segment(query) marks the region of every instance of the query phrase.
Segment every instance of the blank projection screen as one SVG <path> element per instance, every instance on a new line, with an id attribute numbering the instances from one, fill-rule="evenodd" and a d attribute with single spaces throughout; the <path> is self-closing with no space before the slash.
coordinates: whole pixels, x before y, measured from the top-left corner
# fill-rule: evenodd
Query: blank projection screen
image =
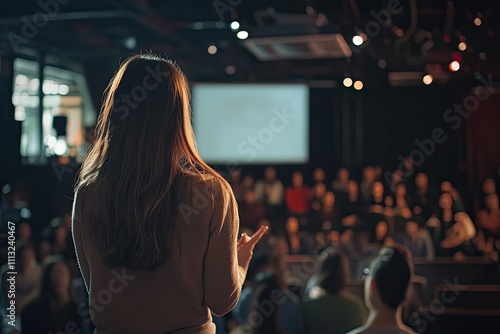
<path id="1" fill-rule="evenodd" d="M 192 86 L 193 113 L 193 123 L 199 151 L 203 159 L 210 163 L 267 164 L 307 163 L 309 156 L 309 88 L 304 84 L 203 84 L 199 83 Z"/>

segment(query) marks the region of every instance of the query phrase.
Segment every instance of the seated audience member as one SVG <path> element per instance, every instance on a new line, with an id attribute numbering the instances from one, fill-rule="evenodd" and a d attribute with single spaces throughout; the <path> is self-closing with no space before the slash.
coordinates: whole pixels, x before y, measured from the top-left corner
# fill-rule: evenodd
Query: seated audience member
<path id="1" fill-rule="evenodd" d="M 470 252 L 469 248 L 470 246 L 469 242 L 476 234 L 475 228 L 469 216 L 464 212 L 453 213 L 453 199 L 451 193 L 445 192 L 439 198 L 439 208 L 437 216 L 430 217 L 426 224 L 434 244 L 434 248 L 437 256 L 454 256 L 457 252 L 466 253 Z"/>
<path id="2" fill-rule="evenodd" d="M 359 199 L 362 203 L 366 205 L 370 203 L 371 201 L 372 193 L 372 189 L 373 185 L 376 180 L 376 176 L 375 171 L 372 166 L 368 166 L 364 168 L 362 177 L 362 181 L 359 186 Z"/>
<path id="3" fill-rule="evenodd" d="M 252 175 L 245 175 L 242 180 L 241 185 L 241 193 L 244 194 L 247 190 L 251 190 L 254 191 L 254 179 Z"/>
<path id="4" fill-rule="evenodd" d="M 465 211 L 465 206 L 458 191 L 455 189 L 450 181 L 443 181 L 440 186 L 441 192 L 442 193 L 448 193 L 452 195 L 453 201 L 453 206 L 456 211 L 461 212 Z"/>
<path id="5" fill-rule="evenodd" d="M 377 222 L 375 226 L 374 235 L 374 243 L 378 244 L 381 247 L 385 245 L 385 246 L 389 246 L 393 245 L 394 242 L 391 236 L 389 227 L 387 223 L 387 222 L 382 220 L 382 221 Z"/>
<path id="6" fill-rule="evenodd" d="M 371 200 L 366 209 L 365 220 L 370 229 L 372 229 L 376 222 L 384 219 L 384 213 L 386 208 L 384 194 L 384 187 L 382 182 L 377 181 L 373 183 L 372 192 L 372 196 Z"/>
<path id="7" fill-rule="evenodd" d="M 278 218 L 281 212 L 281 208 L 284 202 L 284 190 L 283 185 L 280 180 L 276 176 L 276 171 L 274 167 L 266 167 L 264 174 L 264 180 L 260 180 L 256 183 L 255 188 L 256 200 L 265 204 L 267 215 L 270 219 L 274 219 Z"/>
<path id="8" fill-rule="evenodd" d="M 484 180 L 480 194 L 479 201 L 480 201 L 479 206 L 480 209 L 484 209 L 486 206 L 486 197 L 491 194 L 497 194 L 496 188 L 497 189 L 495 181 L 493 178 L 488 178 Z"/>
<path id="9" fill-rule="evenodd" d="M 488 194 L 485 198 L 485 209 L 481 210 L 477 213 L 477 219 L 476 221 L 478 229 L 482 230 L 484 234 L 488 237 L 498 238 L 500 235 L 500 212 L 498 195 L 495 193 L 491 193 L 493 194 Z"/>
<path id="10" fill-rule="evenodd" d="M 321 183 L 321 184 L 325 184 L 325 173 L 323 169 L 321 168 L 317 168 L 313 170 L 313 179 L 314 185 Z"/>
<path id="11" fill-rule="evenodd" d="M 245 287 L 238 303 L 242 307 L 235 307 L 236 315 L 241 326 L 230 333 L 272 333 L 295 334 L 299 334 L 300 310 L 300 298 L 288 288 L 283 280 L 285 268 L 284 255 L 284 250 L 279 243 L 270 253 L 258 255 L 256 259 L 260 264 L 254 262 L 252 269 L 250 278 L 251 280 L 250 284 L 245 283 Z M 262 295 L 263 282 L 266 284 L 272 282 L 273 291 L 269 296 L 269 291 Z M 271 323 L 264 324 L 261 320 L 268 317 L 273 318 Z M 270 325 L 274 326 L 271 328 L 277 330 L 277 332 L 271 331 Z M 269 307 L 271 302 L 273 307 Z"/>
<path id="12" fill-rule="evenodd" d="M 313 215 L 320 211 L 322 206 L 323 198 L 326 192 L 326 186 L 322 183 L 316 183 L 312 189 L 311 201 L 310 208 Z"/>
<path id="13" fill-rule="evenodd" d="M 422 257 L 428 260 L 432 260 L 435 256 L 434 251 L 434 247 L 427 229 L 420 229 L 417 223 L 413 221 L 406 222 L 405 232 L 402 232 L 395 236 L 395 242 L 404 246 L 408 248 L 411 253 L 413 257 Z"/>
<path id="14" fill-rule="evenodd" d="M 397 184 L 403 182 L 403 177 L 401 171 L 397 170 L 396 170 L 391 173 L 390 172 L 386 172 L 384 173 L 385 177 L 384 178 L 386 182 L 386 186 L 389 191 L 394 192 Z"/>
<path id="15" fill-rule="evenodd" d="M 68 268 L 62 258 L 54 257 L 49 257 L 43 262 L 41 273 L 36 291 L 21 310 L 21 326 L 23 334 L 40 333 L 57 333 L 66 332 L 70 325 L 76 332 L 81 331 L 80 323 L 81 319 L 77 313 L 77 305 L 70 298 L 70 273 Z"/>
<path id="16" fill-rule="evenodd" d="M 297 216 L 305 216 L 309 214 L 309 210 L 311 195 L 311 191 L 308 187 L 303 184 L 303 175 L 299 172 L 294 172 L 292 176 L 292 182 L 291 186 L 287 187 L 285 196 L 286 200 L 286 206 L 289 214 Z"/>
<path id="17" fill-rule="evenodd" d="M 398 217 L 402 217 L 406 219 L 411 219 L 412 213 L 410 209 L 411 205 L 410 201 L 408 196 L 406 187 L 404 183 L 400 183 L 396 185 L 394 195 L 394 216 Z"/>
<path id="18" fill-rule="evenodd" d="M 240 222 L 240 227 L 243 228 L 256 229 L 258 221 L 265 217 L 265 207 L 261 202 L 257 202 L 256 199 L 255 192 L 251 189 L 247 189 L 244 193 L 244 198 L 242 203 L 238 206 Z"/>
<path id="19" fill-rule="evenodd" d="M 16 281 L 16 301 L 17 305 L 21 305 L 29 295 L 35 289 L 39 274 L 39 266 L 37 262 L 34 247 L 32 243 L 22 240 L 24 241 L 18 241 L 16 245 L 16 256 L 18 263 Z"/>
<path id="20" fill-rule="evenodd" d="M 336 204 L 335 194 L 330 191 L 325 193 L 322 199 L 320 210 L 317 213 L 318 228 L 323 230 L 328 231 L 332 229 L 339 230 L 340 226 L 340 221 L 341 213 L 339 209 Z"/>
<path id="21" fill-rule="evenodd" d="M 347 200 L 348 195 L 349 179 L 349 171 L 345 168 L 340 168 L 337 173 L 337 177 L 332 183 L 332 188 L 339 201 L 340 202 L 342 206 Z"/>
<path id="22" fill-rule="evenodd" d="M 311 289 L 309 295 L 303 305 L 304 333 L 319 334 L 342 334 L 355 328 L 362 325 L 366 319 L 365 310 L 361 299 L 347 292 L 345 286 L 348 280 L 349 264 L 347 257 L 337 249 L 331 247 L 326 249 L 321 253 L 319 266 L 311 281 L 314 281 L 315 287 Z"/>
<path id="23" fill-rule="evenodd" d="M 370 311 L 366 324 L 356 329 L 352 330 L 349 334 L 416 334 L 413 330 L 403 324 L 402 317 L 402 305 L 406 298 L 413 273 L 413 264 L 407 250 L 400 246 L 386 247 L 381 250 L 378 257 L 371 264 L 368 275 L 365 279 L 365 302 Z"/>
<path id="24" fill-rule="evenodd" d="M 430 186 L 428 178 L 426 174 L 421 172 L 416 175 L 415 180 L 415 186 L 412 197 L 413 199 L 413 213 L 417 220 L 417 223 L 422 224 L 436 211 L 435 203 L 437 202 L 436 194 Z"/>
<path id="25" fill-rule="evenodd" d="M 299 222 L 297 218 L 292 216 L 287 219 L 285 224 L 286 238 L 287 243 L 288 247 L 288 254 L 310 254 L 312 250 L 308 238 L 303 235 L 299 234 Z"/>
<path id="26" fill-rule="evenodd" d="M 347 203 L 343 206 L 341 224 L 343 228 L 353 228 L 362 224 L 361 216 L 363 215 L 363 209 L 361 204 L 358 198 L 358 186 L 356 182 L 350 179 L 348 189 L 348 199 Z"/>

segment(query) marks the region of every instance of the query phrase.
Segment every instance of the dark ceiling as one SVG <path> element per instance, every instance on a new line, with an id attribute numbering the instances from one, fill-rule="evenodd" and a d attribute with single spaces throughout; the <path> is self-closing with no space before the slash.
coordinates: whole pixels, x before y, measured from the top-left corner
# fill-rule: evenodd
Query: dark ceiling
<path id="1" fill-rule="evenodd" d="M 216 80 L 225 75 L 226 65 L 234 65 L 237 70 L 235 77 L 250 81 L 303 80 L 334 80 L 348 72 L 358 77 L 384 75 L 391 71 L 448 71 L 448 63 L 455 57 L 461 57 L 462 69 L 453 75 L 457 77 L 472 77 L 475 70 L 500 76 L 500 66 L 496 60 L 499 55 L 500 14 L 498 1 L 465 0 L 461 1 L 427 0 L 350 0 L 276 0 L 207 0 L 42 0 L 38 1 L 10 1 L 3 4 L 0 19 L 1 51 L 6 52 L 21 52 L 24 46 L 48 54 L 61 54 L 87 64 L 108 63 L 116 69 L 117 59 L 126 54 L 148 50 L 164 53 L 177 60 L 192 80 Z M 268 61 L 260 61 L 244 47 L 228 25 L 234 20 L 240 21 L 241 29 L 247 30 L 251 37 L 341 33 L 353 51 L 352 58 Z M 369 35 L 367 42 L 357 49 L 350 40 L 359 30 Z M 376 13 L 385 13 L 392 6 L 403 9 L 388 20 L 377 18 Z M 219 48 L 215 55 L 208 54 L 207 49 L 212 43 Z M 457 47 L 462 38 L 467 44 L 467 49 L 461 53 Z M 380 30 L 373 32 L 368 31 L 378 23 Z M 481 23 L 478 27 L 473 20 L 481 17 Z M 33 21 L 41 27 L 35 28 Z"/>

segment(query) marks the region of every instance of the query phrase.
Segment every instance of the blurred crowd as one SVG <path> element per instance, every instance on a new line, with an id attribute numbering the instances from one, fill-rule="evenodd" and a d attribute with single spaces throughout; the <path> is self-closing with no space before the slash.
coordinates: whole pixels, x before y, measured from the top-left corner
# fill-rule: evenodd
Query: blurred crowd
<path id="1" fill-rule="evenodd" d="M 481 256 L 497 262 L 500 248 L 500 210 L 496 182 L 491 178 L 484 181 L 480 198 L 480 209 L 472 214 L 459 192 L 450 181 L 445 180 L 436 185 L 432 184 L 427 174 L 420 172 L 404 179 L 402 170 L 385 174 L 379 167 L 367 166 L 357 183 L 346 168 L 339 169 L 335 175 L 328 175 L 320 167 L 313 171 L 311 184 L 305 184 L 303 174 L 296 170 L 288 181 L 280 178 L 274 167 L 267 167 L 259 180 L 235 170 L 229 176 L 229 182 L 238 201 L 241 231 L 250 234 L 261 225 L 267 225 L 270 229 L 256 248 L 239 303 L 231 313 L 222 318 L 215 318 L 218 333 L 345 333 L 370 321 L 369 313 L 376 309 L 378 314 L 386 314 L 388 319 L 398 319 L 397 324 L 411 325 L 411 321 L 397 313 L 407 291 L 401 287 L 394 297 L 383 282 L 391 282 L 393 287 L 412 278 L 404 277 L 395 282 L 381 274 L 383 279 L 375 279 L 366 303 L 346 291 L 346 282 L 374 276 L 374 272 L 392 271 L 380 264 L 380 254 L 402 246 L 411 258 L 405 262 L 395 261 L 405 268 L 413 257 L 431 260 L 437 256 L 447 256 L 459 261 L 471 256 Z M 71 234 L 71 210 L 51 220 L 45 228 L 37 229 L 30 217 L 30 207 L 21 191 L 4 186 L 0 210 L 2 241 L 0 251 L 4 260 L 0 269 L 2 287 L 0 297 L 3 333 L 44 333 L 92 333 L 93 329 L 88 312 L 88 297 L 78 269 Z M 15 256 L 16 260 L 15 327 L 8 323 L 14 319 L 9 310 L 10 296 L 7 220 L 16 224 Z M 291 284 L 287 274 L 286 261 L 288 255 L 304 255 L 313 259 L 314 265 L 302 282 Z"/>
<path id="2" fill-rule="evenodd" d="M 422 172 L 416 173 L 413 177 L 403 178 L 401 170 L 383 173 L 379 167 L 368 166 L 363 169 L 360 183 L 352 179 L 348 169 L 340 168 L 331 182 L 321 167 L 313 171 L 312 184 L 305 184 L 303 175 L 300 171 L 293 172 L 289 185 L 285 187 L 284 181 L 279 178 L 274 167 L 266 168 L 262 179 L 254 181 L 251 175 L 242 176 L 239 170 L 230 174 L 230 182 L 239 205 L 241 228 L 252 230 L 263 224 L 271 226 L 271 233 L 286 240 L 288 254 L 314 254 L 330 245 L 341 245 L 351 255 L 370 253 L 384 245 L 401 244 L 409 248 L 413 256 L 431 259 L 437 256 L 449 256 L 459 260 L 467 256 L 485 256 L 497 262 L 500 248 L 500 213 L 497 189 L 494 179 L 489 178 L 484 181 L 480 198 L 481 208 L 471 217 L 467 212 L 465 203 L 460 193 L 449 180 L 444 180 L 436 186 L 430 183 L 428 175 Z"/>

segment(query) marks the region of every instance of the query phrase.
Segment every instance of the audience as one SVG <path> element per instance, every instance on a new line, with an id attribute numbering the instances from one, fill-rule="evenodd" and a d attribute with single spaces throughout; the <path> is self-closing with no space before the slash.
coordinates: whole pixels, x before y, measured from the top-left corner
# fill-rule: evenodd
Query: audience
<path id="1" fill-rule="evenodd" d="M 369 310 L 368 320 L 363 326 L 353 330 L 348 334 L 390 334 L 415 333 L 413 330 L 403 324 L 402 315 L 402 305 L 406 298 L 413 273 L 413 267 L 411 259 L 406 250 L 400 246 L 394 247 L 386 247 L 381 250 L 379 255 L 371 264 L 368 275 L 365 279 L 365 302 Z"/>
<path id="2" fill-rule="evenodd" d="M 303 175 L 299 172 L 294 172 L 292 176 L 292 182 L 290 186 L 286 188 L 286 206 L 289 214 L 302 217 L 306 216 L 309 212 L 310 207 L 311 191 L 308 187 L 304 185 L 303 180 Z"/>
<path id="3" fill-rule="evenodd" d="M 339 250 L 334 248 L 328 248 L 321 253 L 318 268 L 311 280 L 314 281 L 314 285 L 303 304 L 304 333 L 319 334 L 343 334 L 353 329 L 362 325 L 366 319 L 365 309 L 361 300 L 347 292 L 345 286 L 347 282 L 349 274 L 349 266 L 347 257 Z"/>
<path id="4" fill-rule="evenodd" d="M 266 210 L 266 215 L 268 219 L 278 219 L 280 215 L 282 206 L 284 202 L 284 190 L 283 185 L 280 180 L 276 178 L 276 171 L 274 167 L 266 167 L 264 174 L 265 178 L 256 182 L 255 188 L 255 192 L 257 201 L 264 203 Z"/>
<path id="5" fill-rule="evenodd" d="M 78 330 L 81 325 L 81 320 L 77 312 L 77 307 L 70 297 L 70 273 L 68 268 L 62 258 L 54 257 L 49 257 L 43 263 L 40 276 L 38 282 L 38 286 L 30 298 L 21 309 L 21 326 L 23 334 L 56 333 L 66 332 L 69 325 L 74 330 Z"/>

